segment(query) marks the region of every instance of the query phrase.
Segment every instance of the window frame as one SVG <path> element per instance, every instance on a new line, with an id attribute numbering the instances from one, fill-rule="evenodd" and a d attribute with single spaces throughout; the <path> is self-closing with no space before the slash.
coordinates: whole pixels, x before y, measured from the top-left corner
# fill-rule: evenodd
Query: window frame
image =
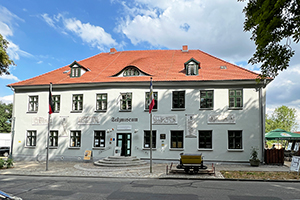
<path id="1" fill-rule="evenodd" d="M 37 131 L 35 130 L 27 130 L 26 133 L 26 141 L 25 146 L 28 147 L 36 147 L 37 139 Z M 27 134 L 32 133 L 29 135 Z M 34 133 L 34 135 L 31 134 Z"/>
<path id="2" fill-rule="evenodd" d="M 39 99 L 39 96 L 37 95 L 29 95 L 28 98 L 28 112 L 30 112 L 34 113 L 38 112 L 39 102 L 38 104 Z M 34 99 L 35 98 L 37 99 Z"/>
<path id="3" fill-rule="evenodd" d="M 188 64 L 187 62 L 186 69 L 186 75 L 189 76 L 197 76 L 199 74 L 198 69 L 199 71 L 198 67 L 199 68 L 197 63 L 196 62 L 192 60 L 192 62 L 191 60 Z M 191 73 L 193 70 L 194 72 L 193 74 Z"/>
<path id="4" fill-rule="evenodd" d="M 93 141 L 93 148 L 96 149 L 104 149 L 106 145 L 106 131 L 104 130 L 94 130 Z M 99 139 L 99 146 L 96 146 L 96 139 Z M 96 137 L 96 132 L 99 133 L 100 133 L 98 137 L 98 134 Z M 101 139 L 105 140 L 103 141 L 105 142 L 101 142 Z M 102 133 L 103 134 L 102 136 L 100 135 Z M 100 145 L 103 144 L 103 146 Z"/>
<path id="5" fill-rule="evenodd" d="M 145 92 L 145 111 L 149 111 L 149 106 L 150 102 L 149 101 L 150 99 L 149 94 L 150 96 L 150 92 Z M 157 111 L 158 109 L 158 92 L 155 92 L 153 91 L 154 98 L 155 104 L 152 111 Z"/>
<path id="6" fill-rule="evenodd" d="M 170 133 L 170 150 L 180 150 L 184 149 L 184 131 L 182 130 L 171 130 Z M 176 138 L 176 147 L 173 147 L 172 143 L 174 142 L 173 139 Z M 180 142 L 180 140 L 178 139 L 182 138 L 182 139 L 181 143 L 182 141 L 181 148 L 178 142 Z M 180 138 L 178 138 L 178 135 L 181 134 Z M 176 133 L 176 135 L 172 135 L 174 134 Z"/>
<path id="7" fill-rule="evenodd" d="M 120 96 L 121 94 L 120 100 L 120 104 L 119 111 L 122 112 L 131 112 L 132 110 L 132 98 L 133 100 L 132 96 L 133 98 L 132 92 L 127 92 L 125 93 L 121 93 Z M 125 102 L 125 107 L 127 108 L 123 109 L 122 107 Z M 124 99 L 123 100 L 123 95 L 126 95 L 126 98 Z M 130 98 L 128 98 L 128 95 L 130 95 Z M 130 106 L 129 104 L 130 101 Z"/>
<path id="8" fill-rule="evenodd" d="M 143 149 L 150 149 L 150 134 L 150 130 L 144 130 L 144 136 L 143 145 Z M 156 149 L 156 138 L 157 132 L 156 130 L 152 130 L 152 148 L 155 149 Z M 146 143 L 147 145 L 148 143 L 149 147 L 146 147 Z"/>
<path id="9" fill-rule="evenodd" d="M 227 145 L 228 151 L 243 151 L 244 146 L 243 143 L 243 131 L 241 130 L 228 130 L 228 131 L 227 135 L 228 133 L 227 140 L 228 140 Z M 240 136 L 238 136 L 240 141 L 235 141 L 238 139 L 236 135 L 237 132 L 238 134 L 239 132 Z M 239 148 L 236 147 L 238 142 L 240 142 L 241 147 Z M 234 136 L 230 136 L 230 133 L 234 133 Z M 233 143 L 234 143 L 232 148 L 231 146 L 231 143 Z M 231 142 L 231 139 L 233 139 L 233 141 Z"/>
<path id="10" fill-rule="evenodd" d="M 71 70 L 70 77 L 73 78 L 80 77 L 81 75 L 81 68 L 79 67 L 72 67 Z"/>
<path id="11" fill-rule="evenodd" d="M 214 108 L 214 90 L 200 90 L 200 109 L 203 110 L 213 110 Z M 205 95 L 204 100 L 208 101 L 207 100 L 211 99 L 212 102 L 210 103 L 212 104 L 211 107 L 207 107 L 208 103 L 206 102 L 205 105 L 206 103 L 206 107 L 202 107 L 201 105 L 202 97 L 201 99 L 202 92 L 205 92 Z M 212 98 L 209 98 L 208 94 L 206 93 L 211 92 L 212 92 Z"/>
<path id="12" fill-rule="evenodd" d="M 54 113 L 59 113 L 60 111 L 60 95 L 52 95 L 52 100 L 54 107 Z"/>
<path id="13" fill-rule="evenodd" d="M 58 146 L 58 134 L 59 134 L 57 130 L 50 130 L 49 137 L 49 148 L 57 148 Z M 55 136 L 53 136 L 53 133 L 57 133 L 57 135 Z M 53 145 L 53 143 L 56 143 L 56 145 Z M 55 142 L 52 141 L 56 140 L 55 141 Z"/>
<path id="14" fill-rule="evenodd" d="M 99 112 L 103 112 L 107 111 L 107 107 L 108 97 L 107 93 L 99 93 L 97 94 L 96 95 L 96 111 Z M 104 108 L 103 104 L 104 102 L 106 107 L 105 108 L 104 110 L 103 106 Z M 103 99 L 103 96 L 106 96 L 106 99 Z M 101 96 L 100 100 L 99 98 L 98 100 L 98 96 Z M 99 105 L 101 104 L 101 109 L 99 109 L 100 106 Z"/>
<path id="15" fill-rule="evenodd" d="M 185 91 L 172 91 L 172 110 L 185 110 Z M 179 95 L 182 95 L 181 93 L 183 93 L 183 98 L 183 102 L 184 103 L 180 103 L 181 99 L 182 96 Z M 178 107 L 175 107 L 175 105 L 177 105 L 178 103 Z M 182 106 L 180 106 L 180 104 L 184 105 Z M 174 102 L 177 101 L 177 103 Z M 176 100 L 175 98 L 176 96 Z"/>
<path id="16" fill-rule="evenodd" d="M 72 112 L 82 112 L 83 110 L 83 94 L 73 94 L 72 97 Z M 77 97 L 81 96 L 81 99 L 80 100 L 76 99 L 73 98 L 75 97 L 79 98 Z M 81 102 L 81 109 L 79 109 L 80 105 Z"/>
<path id="17" fill-rule="evenodd" d="M 81 148 L 81 147 L 82 141 L 81 143 L 82 135 L 81 130 L 70 130 L 69 143 L 69 148 Z M 79 133 L 79 136 L 73 135 L 71 134 L 74 133 Z M 74 142 L 74 145 L 72 145 L 72 142 Z M 77 145 L 75 145 L 75 142 L 77 142 Z M 79 146 L 78 143 L 78 139 L 79 141 Z M 74 139 L 76 140 L 73 140 Z"/>
<path id="18" fill-rule="evenodd" d="M 243 89 L 229 89 L 228 92 L 228 97 L 229 109 L 243 109 Z M 241 102 L 240 101 L 240 106 L 237 106 L 238 102 L 237 104 L 237 98 L 240 98 Z M 231 99 L 232 97 L 234 101 L 233 104 L 235 105 L 231 106 Z M 241 91 L 241 95 L 237 95 L 237 91 Z M 232 95 L 230 94 L 232 90 L 233 92 L 234 90 L 234 95 Z"/>
<path id="19" fill-rule="evenodd" d="M 201 150 L 213 150 L 213 131 L 211 130 L 198 130 L 198 149 Z M 200 138 L 201 140 L 200 134 L 201 132 L 205 133 L 209 133 L 210 135 L 211 136 L 205 137 L 203 138 L 206 140 L 206 138 L 210 139 L 211 147 L 207 147 L 206 143 L 207 143 L 205 140 L 204 144 L 205 143 L 203 147 L 199 146 L 201 145 L 200 142 L 201 144 Z"/>

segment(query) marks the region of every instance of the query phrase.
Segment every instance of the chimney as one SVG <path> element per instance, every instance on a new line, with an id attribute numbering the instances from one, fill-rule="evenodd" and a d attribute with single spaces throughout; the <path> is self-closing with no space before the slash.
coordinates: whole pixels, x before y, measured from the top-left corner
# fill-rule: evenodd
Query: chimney
<path id="1" fill-rule="evenodd" d="M 110 54 L 113 54 L 118 51 L 114 48 L 110 48 Z"/>
<path id="2" fill-rule="evenodd" d="M 188 52 L 188 45 L 183 45 L 182 48 L 182 52 Z"/>

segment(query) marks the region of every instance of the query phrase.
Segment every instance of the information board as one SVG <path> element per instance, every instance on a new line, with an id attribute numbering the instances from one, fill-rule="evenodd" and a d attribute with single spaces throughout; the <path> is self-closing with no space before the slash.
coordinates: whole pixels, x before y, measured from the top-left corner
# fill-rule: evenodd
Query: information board
<path id="1" fill-rule="evenodd" d="M 299 173 L 300 160 L 300 156 L 294 156 L 293 155 L 292 160 L 290 168 L 290 171 L 295 171 Z"/>

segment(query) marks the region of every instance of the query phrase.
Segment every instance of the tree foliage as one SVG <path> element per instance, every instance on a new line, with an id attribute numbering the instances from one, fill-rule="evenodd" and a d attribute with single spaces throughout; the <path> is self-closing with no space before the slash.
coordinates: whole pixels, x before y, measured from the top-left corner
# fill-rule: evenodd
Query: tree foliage
<path id="1" fill-rule="evenodd" d="M 255 41 L 256 51 L 247 63 L 254 64 L 261 64 L 261 78 L 272 77 L 276 77 L 280 71 L 287 69 L 289 65 L 290 60 L 296 52 L 290 47 L 291 40 L 296 43 L 298 43 L 300 39 L 300 0 L 249 0 L 243 11 L 245 14 L 244 31 L 248 31 L 252 33 L 251 40 Z M 245 0 L 237 0 L 241 2 Z"/>
<path id="2" fill-rule="evenodd" d="M 12 104 L 8 104 L 2 103 L 0 100 L 0 133 L 10 133 L 11 131 L 11 127 L 12 111 L 13 106 Z"/>
<path id="3" fill-rule="evenodd" d="M 297 117 L 296 111 L 297 112 L 295 108 L 290 108 L 286 106 L 282 105 L 281 107 L 276 108 L 270 117 L 267 114 L 265 128 L 265 132 L 268 132 L 279 128 L 288 131 L 296 131 L 296 130 L 298 126 L 296 119 Z"/>
<path id="4" fill-rule="evenodd" d="M 15 65 L 13 61 L 13 60 L 10 59 L 6 51 L 8 47 L 9 42 L 3 38 L 3 37 L 0 33 L 0 76 L 4 74 L 10 74 L 8 70 L 10 65 Z"/>

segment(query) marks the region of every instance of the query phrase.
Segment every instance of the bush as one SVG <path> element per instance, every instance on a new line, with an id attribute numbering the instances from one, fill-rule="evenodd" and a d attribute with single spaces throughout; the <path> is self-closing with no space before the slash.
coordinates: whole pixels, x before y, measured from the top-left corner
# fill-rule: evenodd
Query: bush
<path id="1" fill-rule="evenodd" d="M 3 167 L 9 168 L 13 166 L 13 159 L 9 158 L 6 160 L 5 160 L 1 158 L 0 159 L 0 169 L 5 168 Z"/>

